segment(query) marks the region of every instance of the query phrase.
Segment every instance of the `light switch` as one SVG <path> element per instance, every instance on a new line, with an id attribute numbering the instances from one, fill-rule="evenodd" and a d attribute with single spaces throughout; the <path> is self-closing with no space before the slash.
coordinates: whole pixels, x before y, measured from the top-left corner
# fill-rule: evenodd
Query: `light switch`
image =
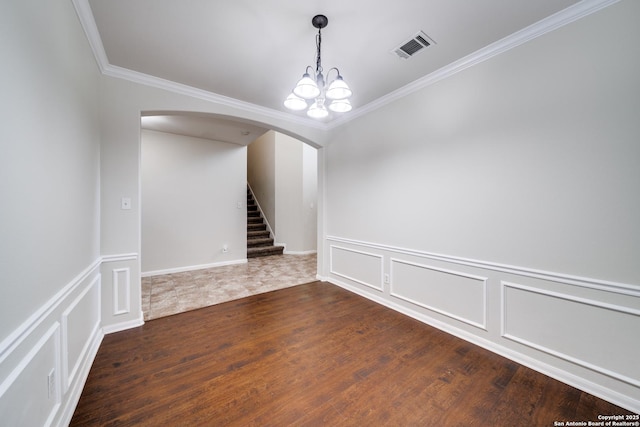
<path id="1" fill-rule="evenodd" d="M 125 197 L 124 196 L 121 200 L 121 210 L 130 210 L 131 208 L 131 198 Z"/>

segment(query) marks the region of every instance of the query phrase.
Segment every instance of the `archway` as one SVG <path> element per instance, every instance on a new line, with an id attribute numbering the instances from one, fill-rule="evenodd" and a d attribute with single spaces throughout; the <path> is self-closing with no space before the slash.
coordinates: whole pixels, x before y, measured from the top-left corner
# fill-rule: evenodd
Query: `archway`
<path id="1" fill-rule="evenodd" d="M 246 224 L 241 238 L 238 221 L 242 200 L 239 195 L 247 184 L 247 154 L 251 143 L 265 134 L 278 133 L 314 149 L 314 155 L 319 146 L 292 132 L 277 130 L 266 124 L 211 113 L 164 111 L 149 111 L 141 113 L 140 162 L 141 214 L 140 218 L 141 240 L 141 273 L 143 308 L 151 306 L 144 289 L 149 277 L 172 275 L 176 277 L 181 273 L 246 263 Z M 315 279 L 322 255 L 321 238 L 313 238 L 318 260 L 315 265 Z M 318 234 L 321 211 L 314 206 L 314 233 Z M 316 206 L 321 205 L 321 192 L 314 192 Z M 314 156 L 315 166 L 314 172 L 322 170 L 318 167 L 319 156 Z"/>

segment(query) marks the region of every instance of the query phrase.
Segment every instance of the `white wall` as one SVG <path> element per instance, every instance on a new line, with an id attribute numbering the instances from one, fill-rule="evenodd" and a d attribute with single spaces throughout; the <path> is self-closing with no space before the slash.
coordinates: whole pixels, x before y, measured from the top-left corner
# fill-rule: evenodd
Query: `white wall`
<path id="1" fill-rule="evenodd" d="M 316 149 L 308 146 L 298 140 L 284 134 L 276 133 L 275 155 L 276 171 L 276 233 L 277 241 L 286 244 L 286 253 L 306 253 L 315 251 L 317 247 L 315 237 L 317 212 L 314 197 L 317 186 L 317 162 Z"/>
<path id="2" fill-rule="evenodd" d="M 301 211 L 302 223 L 301 227 L 302 231 L 302 248 L 307 251 L 316 251 L 317 247 L 318 215 L 318 150 L 306 144 L 302 144 L 302 204 Z"/>
<path id="3" fill-rule="evenodd" d="M 165 133 L 143 130 L 141 139 L 142 223 L 142 274 L 165 274 L 169 272 L 241 262 L 246 262 L 246 147 L 228 143 Z M 224 254 L 222 249 L 225 244 L 228 251 Z"/>
<path id="4" fill-rule="evenodd" d="M 640 36 L 640 2 L 623 1 L 463 71 L 337 128 L 326 151 L 326 255 L 329 261 L 322 274 L 330 280 L 634 410 L 640 410 L 640 342 L 632 339 L 640 329 L 640 191 L 640 96 L 640 52 L 636 46 Z"/>
<path id="5" fill-rule="evenodd" d="M 99 293 L 100 287 L 99 184 L 99 71 L 70 1 L 44 2 L 26 0 L 0 3 L 0 49 L 3 58 L 0 70 L 0 197 L 0 388 L 0 411 L 3 425 L 32 425 L 65 424 L 71 415 L 101 338 Z M 49 389 L 48 377 L 51 373 L 53 382 Z"/>

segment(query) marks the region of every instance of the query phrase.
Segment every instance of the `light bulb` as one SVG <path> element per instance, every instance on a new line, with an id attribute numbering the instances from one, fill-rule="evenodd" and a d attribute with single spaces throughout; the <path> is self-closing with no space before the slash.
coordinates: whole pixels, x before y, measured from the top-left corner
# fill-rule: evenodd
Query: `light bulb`
<path id="1" fill-rule="evenodd" d="M 320 90 L 318 87 L 316 82 L 312 79 L 308 73 L 305 73 L 299 81 L 293 91 L 296 96 L 306 99 L 312 99 L 316 97 L 320 94 Z"/>
<path id="2" fill-rule="evenodd" d="M 321 119 L 327 117 L 329 113 L 324 105 L 324 99 L 317 99 L 315 103 L 311 106 L 307 112 L 307 114 L 310 118 Z"/>
<path id="3" fill-rule="evenodd" d="M 332 101 L 328 108 L 332 111 L 335 112 L 342 113 L 350 111 L 352 107 L 348 99 L 339 99 L 341 100 L 336 100 Z"/>
<path id="4" fill-rule="evenodd" d="M 326 93 L 326 97 L 330 99 L 334 99 L 336 100 L 348 98 L 353 94 L 351 90 L 343 79 L 339 74 L 338 77 L 330 84 L 328 89 Z"/>
<path id="5" fill-rule="evenodd" d="M 284 103 L 285 107 L 289 108 L 289 109 L 297 111 L 306 109 L 307 107 L 307 102 L 303 98 L 299 97 L 293 93 L 292 93 L 285 99 Z"/>

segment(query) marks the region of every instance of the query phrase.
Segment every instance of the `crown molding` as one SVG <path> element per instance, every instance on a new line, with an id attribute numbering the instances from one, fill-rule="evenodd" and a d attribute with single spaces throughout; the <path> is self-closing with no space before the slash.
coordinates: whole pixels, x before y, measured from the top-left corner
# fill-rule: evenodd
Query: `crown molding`
<path id="1" fill-rule="evenodd" d="M 97 29 L 97 26 L 88 0 L 72 0 L 77 15 L 84 31 L 101 73 L 104 73 L 106 65 L 109 65 L 107 56 L 101 38 Z"/>
<path id="2" fill-rule="evenodd" d="M 329 130 L 335 128 L 422 89 L 475 65 L 514 48 L 543 35 L 598 11 L 618 2 L 620 0 L 584 0 L 573 5 L 472 53 L 402 87 L 367 104 L 354 110 L 348 117 L 344 116 L 333 121 L 328 126 Z"/>
<path id="3" fill-rule="evenodd" d="M 72 0 L 75 9 L 102 74 L 196 98 L 267 117 L 272 119 L 285 121 L 322 130 L 331 130 L 444 79 L 466 69 L 523 44 L 538 37 L 598 11 L 618 2 L 620 0 L 583 0 L 576 4 L 554 14 L 435 71 L 371 102 L 327 123 L 296 116 L 272 109 L 175 82 L 109 64 L 105 50 L 88 0 Z"/>
<path id="4" fill-rule="evenodd" d="M 326 130 L 327 124 L 310 119 L 295 116 L 272 109 L 218 94 L 179 83 L 142 73 L 121 67 L 108 64 L 104 67 L 103 74 L 107 76 L 117 78 L 187 96 L 234 108 L 242 111 L 264 116 L 272 119 L 286 121 L 309 127 Z"/>
<path id="5" fill-rule="evenodd" d="M 88 0 L 71 0 L 74 6 L 82 27 L 86 35 L 100 71 L 104 75 L 129 81 L 136 83 L 169 91 L 175 93 L 185 95 L 267 117 L 272 119 L 285 121 L 317 129 L 326 130 L 328 124 L 310 119 L 296 116 L 272 109 L 193 87 L 110 64 L 105 50 Z"/>

